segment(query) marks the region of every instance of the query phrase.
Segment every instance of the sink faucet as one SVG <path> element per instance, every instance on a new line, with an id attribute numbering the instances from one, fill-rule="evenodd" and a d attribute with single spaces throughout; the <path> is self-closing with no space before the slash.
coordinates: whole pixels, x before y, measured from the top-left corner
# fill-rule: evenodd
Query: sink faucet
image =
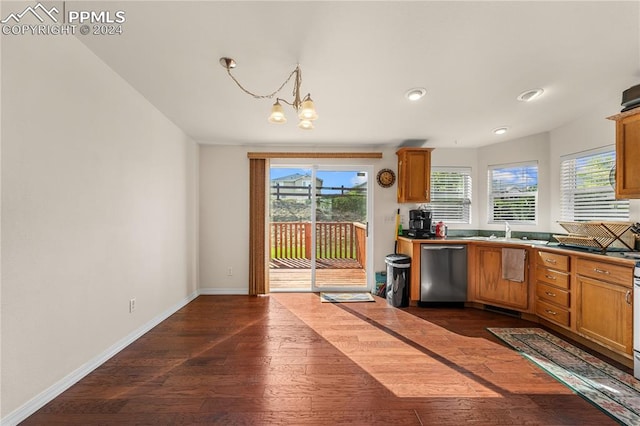
<path id="1" fill-rule="evenodd" d="M 509 239 L 510 237 L 511 239 L 511 228 L 509 224 L 505 220 L 505 238 Z"/>

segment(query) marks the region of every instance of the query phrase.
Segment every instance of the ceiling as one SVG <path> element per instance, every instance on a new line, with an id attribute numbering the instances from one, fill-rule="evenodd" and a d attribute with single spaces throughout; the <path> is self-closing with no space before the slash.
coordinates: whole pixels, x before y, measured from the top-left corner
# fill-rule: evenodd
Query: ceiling
<path id="1" fill-rule="evenodd" d="M 638 1 L 507 2 L 503 1 L 443 2 L 424 1 L 354 2 L 337 1 L 277 2 L 148 1 L 144 2 L 67 2 L 69 7 L 126 11 L 122 36 L 77 36 L 82 42 L 193 139 L 204 144 L 327 146 L 363 146 L 396 145 L 416 140 L 430 147 L 476 147 L 549 131 L 614 98 L 621 98 L 622 91 L 640 82 L 640 14 Z M 312 94 L 319 116 L 313 131 L 298 130 L 293 108 L 284 106 L 290 120 L 282 126 L 266 122 L 273 101 L 252 99 L 235 85 L 218 61 L 223 55 L 236 59 L 234 74 L 245 87 L 260 94 L 275 91 L 299 62 L 303 72 L 302 92 Z M 543 87 L 544 96 L 526 104 L 515 99 L 522 91 Z M 426 87 L 427 96 L 412 104 L 403 95 L 412 87 Z M 492 129 L 507 125 L 510 131 L 500 136 L 493 135 Z M 291 83 L 279 95 L 290 100 Z"/>

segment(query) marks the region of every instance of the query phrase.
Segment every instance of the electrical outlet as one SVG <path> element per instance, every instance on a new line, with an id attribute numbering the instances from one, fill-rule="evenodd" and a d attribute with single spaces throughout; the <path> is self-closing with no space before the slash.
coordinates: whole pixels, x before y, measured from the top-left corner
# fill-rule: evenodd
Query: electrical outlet
<path id="1" fill-rule="evenodd" d="M 132 313 L 135 311 L 136 307 L 136 298 L 131 298 L 129 302 L 129 312 Z"/>
<path id="2" fill-rule="evenodd" d="M 227 275 L 230 276 L 234 275 L 233 274 L 233 272 L 232 267 L 228 267 Z"/>

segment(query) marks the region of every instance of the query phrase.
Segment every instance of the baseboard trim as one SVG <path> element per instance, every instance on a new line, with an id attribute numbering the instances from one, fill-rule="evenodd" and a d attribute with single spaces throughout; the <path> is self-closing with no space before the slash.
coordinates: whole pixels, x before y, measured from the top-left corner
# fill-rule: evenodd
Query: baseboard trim
<path id="1" fill-rule="evenodd" d="M 198 291 L 200 295 L 248 295 L 248 289 L 230 288 L 202 288 Z"/>
<path id="2" fill-rule="evenodd" d="M 169 308 L 110 347 L 104 352 L 83 365 L 24 404 L 0 420 L 0 426 L 14 426 L 23 421 L 56 397 L 83 378 L 112 357 L 190 302 L 196 298 L 201 292 L 197 290 L 173 306 Z"/>

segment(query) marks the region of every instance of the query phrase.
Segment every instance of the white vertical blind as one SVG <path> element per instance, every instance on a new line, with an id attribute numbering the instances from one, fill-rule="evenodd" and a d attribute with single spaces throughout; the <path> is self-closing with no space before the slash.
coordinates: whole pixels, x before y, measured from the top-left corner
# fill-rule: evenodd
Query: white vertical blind
<path id="1" fill-rule="evenodd" d="M 489 223 L 507 222 L 529 224 L 536 224 L 537 218 L 538 162 L 528 162 L 516 164 L 489 166 L 488 175 L 489 202 L 488 211 L 488 219 Z"/>
<path id="2" fill-rule="evenodd" d="M 428 206 L 432 213 L 433 220 L 444 221 L 451 223 L 471 223 L 471 216 L 470 212 L 472 188 L 471 175 L 471 168 L 435 167 L 431 171 L 431 185 L 430 189 L 431 197 L 431 201 Z"/>
<path id="3" fill-rule="evenodd" d="M 629 220 L 629 200 L 615 200 L 614 180 L 615 152 L 613 145 L 601 148 L 561 157 L 561 219 L 567 221 L 583 221 L 600 220 L 604 221 Z"/>

